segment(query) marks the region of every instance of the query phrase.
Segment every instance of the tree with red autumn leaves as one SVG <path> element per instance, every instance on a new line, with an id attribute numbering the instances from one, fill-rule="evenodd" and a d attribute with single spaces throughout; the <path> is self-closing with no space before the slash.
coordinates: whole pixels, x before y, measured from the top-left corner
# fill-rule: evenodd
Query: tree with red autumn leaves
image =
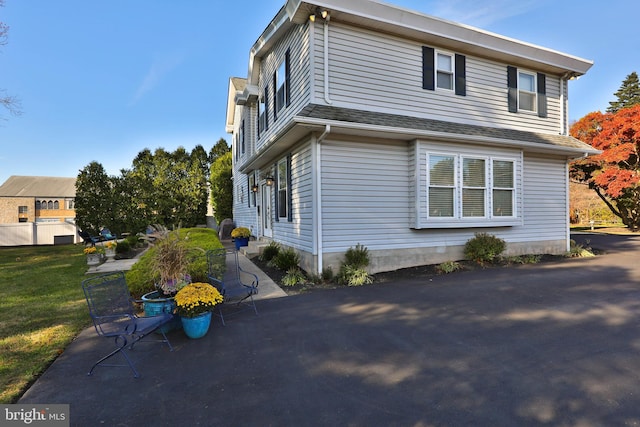
<path id="1" fill-rule="evenodd" d="M 570 131 L 571 135 L 603 152 L 571 163 L 570 174 L 571 180 L 587 183 L 597 194 L 615 215 L 621 218 L 622 222 L 632 231 L 640 231 L 640 105 L 631 107 L 608 113 L 594 112 L 587 115 L 574 124 Z"/>

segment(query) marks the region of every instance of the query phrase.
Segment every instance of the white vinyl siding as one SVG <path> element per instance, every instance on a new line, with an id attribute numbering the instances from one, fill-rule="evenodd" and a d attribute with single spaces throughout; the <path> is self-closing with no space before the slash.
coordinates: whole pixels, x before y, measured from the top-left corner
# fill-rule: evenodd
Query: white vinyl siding
<path id="1" fill-rule="evenodd" d="M 263 145 L 276 133 L 290 124 L 290 119 L 310 102 L 310 78 L 311 74 L 309 52 L 309 25 L 301 25 L 293 28 L 277 42 L 272 51 L 264 57 L 260 63 L 260 69 L 259 96 L 264 100 L 265 85 L 268 89 L 266 104 L 261 106 L 261 112 L 267 111 L 256 146 L 256 150 L 260 150 Z M 282 68 L 287 50 L 289 50 L 290 60 L 290 104 L 276 111 L 276 95 L 273 89 L 273 76 L 280 68 L 280 74 L 284 73 Z M 274 123 L 274 112 L 278 117 Z M 257 121 L 255 112 L 253 122 Z"/>
<path id="2" fill-rule="evenodd" d="M 545 119 L 532 114 L 513 115 L 508 112 L 507 77 L 505 64 L 488 59 L 476 57 L 466 52 L 456 52 L 466 56 L 466 96 L 460 97 L 448 90 L 422 91 L 422 43 L 362 29 L 332 23 L 329 27 L 329 93 L 333 106 L 412 116 L 477 125 L 484 125 L 530 131 L 557 134 L 560 121 L 560 80 L 558 76 L 547 75 L 546 84 L 547 108 L 548 115 Z M 314 33 L 314 79 L 313 96 L 314 102 L 324 103 L 324 93 L 323 29 L 319 27 Z"/>
<path id="3" fill-rule="evenodd" d="M 392 246 L 398 247 L 406 244 L 405 239 L 409 231 L 409 180 L 407 168 L 407 147 L 403 144 L 374 144 L 363 142 L 349 142 L 324 140 L 322 148 L 322 210 L 320 216 L 323 222 L 323 247 L 326 252 L 343 251 L 360 242 L 371 249 Z"/>
<path id="4" fill-rule="evenodd" d="M 473 157 L 491 154 L 497 161 L 514 159 L 514 192 L 517 188 L 519 197 L 512 199 L 514 212 L 523 212 L 511 226 L 487 227 L 469 222 L 468 227 L 452 228 L 433 228 L 415 229 L 412 225 L 414 216 L 412 195 L 420 194 L 424 208 L 427 196 L 426 161 L 426 147 L 421 143 L 411 147 L 401 144 L 324 140 L 322 154 L 322 198 L 323 242 L 324 252 L 341 252 L 360 242 L 371 250 L 410 248 L 430 248 L 462 246 L 477 232 L 487 232 L 511 242 L 525 242 L 520 253 L 545 253 L 547 242 L 554 242 L 556 246 L 548 246 L 549 250 L 557 252 L 557 242 L 567 238 L 566 223 L 566 159 L 524 155 L 517 150 L 491 149 L 469 146 L 466 151 Z M 418 164 L 421 171 L 407 170 L 407 165 Z M 431 143 L 429 147 L 447 148 L 446 144 Z M 424 184 L 417 190 L 413 184 L 417 179 Z M 503 186 L 506 179 L 499 181 Z"/>
<path id="5" fill-rule="evenodd" d="M 292 201 L 291 206 L 292 222 L 288 222 L 286 217 L 273 222 L 274 240 L 286 246 L 309 252 L 313 252 L 313 240 L 314 236 L 313 223 L 312 163 L 310 146 L 308 143 L 292 151 L 291 164 L 291 189 Z M 277 192 L 274 188 L 274 197 L 277 197 Z M 274 216 L 279 214 L 275 211 Z"/>

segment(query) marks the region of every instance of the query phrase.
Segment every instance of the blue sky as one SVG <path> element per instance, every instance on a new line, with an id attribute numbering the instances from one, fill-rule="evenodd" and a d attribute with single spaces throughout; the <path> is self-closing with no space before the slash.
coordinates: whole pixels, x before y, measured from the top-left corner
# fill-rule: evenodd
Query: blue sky
<path id="1" fill-rule="evenodd" d="M 21 99 L 24 115 L 14 118 L 1 109 L 0 134 L 0 184 L 11 175 L 74 176 L 92 160 L 100 161 L 110 175 L 118 175 L 121 168 L 128 168 L 136 154 L 144 148 L 173 150 L 181 145 L 189 150 L 199 143 L 208 151 L 220 138 L 230 139 L 224 128 L 228 78 L 232 76 L 246 77 L 249 49 L 286 0 L 246 0 L 242 2 L 215 0 L 114 0 L 107 2 L 80 0 L 5 0 L 5 7 L 0 9 L 0 20 L 10 26 L 9 43 L 0 51 L 0 88 Z M 633 71 L 640 71 L 638 50 L 640 2 L 633 0 L 611 0 L 607 2 L 558 2 L 554 0 L 390 0 L 393 4 L 462 23 L 594 61 L 595 65 L 586 75 L 570 84 L 570 118 L 575 121 L 591 111 L 605 110 L 625 77 Z"/>

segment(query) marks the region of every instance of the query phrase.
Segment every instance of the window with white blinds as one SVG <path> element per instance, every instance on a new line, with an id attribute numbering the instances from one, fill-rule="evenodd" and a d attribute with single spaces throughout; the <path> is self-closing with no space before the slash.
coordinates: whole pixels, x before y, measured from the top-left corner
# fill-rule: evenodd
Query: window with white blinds
<path id="1" fill-rule="evenodd" d="M 514 203 L 516 195 L 515 178 L 515 160 L 453 154 L 429 153 L 427 161 L 427 190 L 428 218 L 433 219 L 465 220 L 474 219 L 490 219 L 496 217 L 514 217 Z"/>

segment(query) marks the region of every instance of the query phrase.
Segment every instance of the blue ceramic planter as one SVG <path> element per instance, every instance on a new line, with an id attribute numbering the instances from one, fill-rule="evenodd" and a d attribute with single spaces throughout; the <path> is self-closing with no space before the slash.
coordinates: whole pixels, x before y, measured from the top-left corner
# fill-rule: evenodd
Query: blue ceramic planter
<path id="1" fill-rule="evenodd" d="M 210 326 L 212 313 L 211 312 L 207 312 L 192 318 L 185 317 L 181 317 L 182 326 L 185 333 L 189 338 L 196 339 L 203 337 L 207 333 Z"/>
<path id="2" fill-rule="evenodd" d="M 248 246 L 249 240 L 249 238 L 247 237 L 237 237 L 234 239 L 235 243 L 236 250 L 238 250 L 241 248 L 239 247 Z"/>
<path id="3" fill-rule="evenodd" d="M 173 313 L 176 306 L 175 303 L 174 298 L 167 298 L 161 297 L 157 291 L 153 291 L 142 296 L 142 299 L 144 308 L 145 316 L 155 316 L 164 313 Z M 179 316 L 175 316 L 172 320 L 159 328 L 158 327 L 158 332 L 168 332 L 179 329 L 182 327 Z"/>

